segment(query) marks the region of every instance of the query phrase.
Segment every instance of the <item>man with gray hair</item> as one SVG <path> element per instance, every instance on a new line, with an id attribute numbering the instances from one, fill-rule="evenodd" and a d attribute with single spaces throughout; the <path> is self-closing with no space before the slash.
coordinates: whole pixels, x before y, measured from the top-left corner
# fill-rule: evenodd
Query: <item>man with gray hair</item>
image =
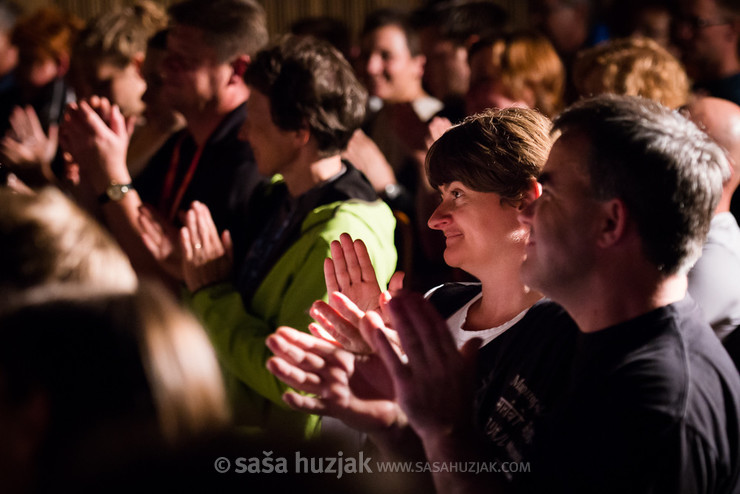
<path id="1" fill-rule="evenodd" d="M 558 118 L 554 127 L 561 132 L 541 177 L 543 196 L 520 216 L 531 228 L 527 257 L 522 270 L 523 280 L 565 307 L 577 323 L 582 333 L 572 372 L 571 394 L 540 432 L 540 445 L 532 457 L 544 469 L 542 477 L 573 492 L 736 492 L 739 472 L 740 379 L 729 357 L 711 331 L 696 304 L 686 295 L 687 273 L 699 256 L 720 197 L 727 160 L 721 149 L 688 120 L 655 103 L 639 98 L 602 97 L 576 104 Z"/>
<path id="2" fill-rule="evenodd" d="M 636 97 L 602 96 L 573 105 L 555 121 L 554 130 L 560 133 L 541 175 L 542 195 L 520 213 L 520 221 L 531 228 L 521 275 L 525 283 L 563 306 L 581 329 L 566 391 L 552 411 L 536 423 L 529 449 L 522 459 L 530 461 L 529 474 L 514 475 L 514 485 L 525 492 L 633 492 L 738 492 L 740 485 L 740 375 L 693 300 L 686 296 L 687 273 L 699 255 L 720 197 L 726 158 L 722 150 L 690 121 L 654 102 Z M 428 314 L 406 296 L 392 299 L 393 321 L 409 360 L 402 363 L 381 333 L 375 336 L 393 381 L 397 400 L 422 442 L 430 462 L 469 460 L 476 443 L 471 440 L 469 419 L 458 403 L 439 396 L 460 396 L 461 378 L 452 375 L 463 357 L 445 346 Z M 434 476 L 440 492 L 491 491 L 490 478 L 441 471 Z M 451 371 L 431 376 L 427 369 L 441 365 Z M 522 358 L 546 360 L 547 351 L 539 355 L 523 352 Z M 516 399 L 532 399 L 523 388 Z M 431 400 L 446 405 L 430 407 Z"/>

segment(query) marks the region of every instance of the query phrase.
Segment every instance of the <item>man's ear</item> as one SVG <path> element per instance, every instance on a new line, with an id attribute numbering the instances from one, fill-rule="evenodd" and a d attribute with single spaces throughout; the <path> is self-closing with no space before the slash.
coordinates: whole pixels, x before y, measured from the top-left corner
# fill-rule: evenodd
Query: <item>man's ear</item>
<path id="1" fill-rule="evenodd" d="M 412 58 L 415 67 L 419 80 L 421 80 L 423 76 L 426 62 L 426 57 L 422 54 L 417 55 Z"/>
<path id="2" fill-rule="evenodd" d="M 231 66 L 233 70 L 231 82 L 238 82 L 238 80 L 243 80 L 244 75 L 252 59 L 247 54 L 242 54 L 237 57 L 231 62 Z"/>
<path id="3" fill-rule="evenodd" d="M 143 52 L 136 52 L 131 58 L 131 62 L 129 63 L 133 64 L 138 74 L 143 78 L 141 71 L 141 68 L 145 58 L 145 53 Z"/>
<path id="4" fill-rule="evenodd" d="M 302 128 L 295 131 L 298 142 L 304 147 L 310 141 L 311 137 L 311 132 L 307 126 Z"/>
<path id="5" fill-rule="evenodd" d="M 628 213 L 624 202 L 620 199 L 612 199 L 603 203 L 601 207 L 603 215 L 597 240 L 597 246 L 604 248 L 609 247 L 616 244 L 622 240 L 626 232 L 628 219 Z"/>
<path id="6" fill-rule="evenodd" d="M 542 188 L 540 184 L 533 178 L 532 178 L 518 205 L 517 210 L 522 211 L 528 207 L 532 203 L 541 196 L 542 192 Z"/>

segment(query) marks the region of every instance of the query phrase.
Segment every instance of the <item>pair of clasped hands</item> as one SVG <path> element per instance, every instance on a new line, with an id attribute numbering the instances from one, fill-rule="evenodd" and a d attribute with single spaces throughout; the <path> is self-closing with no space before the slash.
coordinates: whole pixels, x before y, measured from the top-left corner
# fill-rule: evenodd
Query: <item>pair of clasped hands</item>
<path id="1" fill-rule="evenodd" d="M 170 276 L 185 283 L 191 291 L 229 279 L 233 264 L 232 243 L 228 230 L 219 235 L 207 206 L 195 200 L 187 212 L 181 214 L 179 219 L 183 225 L 179 230 L 150 206 L 142 204 L 138 205 L 137 232 L 148 250 Z M 74 173 L 83 184 L 96 191 L 104 190 L 111 181 L 123 184 L 132 182 L 126 164 L 127 149 L 134 126 L 134 118 L 124 118 L 117 106 L 112 104 L 105 98 L 94 97 L 69 105 L 66 111 L 61 135 L 63 147 L 78 168 Z"/>
<path id="2" fill-rule="evenodd" d="M 291 408 L 309 413 L 332 416 L 358 430 L 370 433 L 409 426 L 422 438 L 439 433 L 469 419 L 476 345 L 477 341 L 458 350 L 445 322 L 421 295 L 401 291 L 403 273 L 395 273 L 389 284 L 389 291 L 381 292 L 364 242 L 342 233 L 340 240 L 331 243 L 332 258 L 325 261 L 324 269 L 330 304 L 317 300 L 309 312 L 316 322 L 309 326 L 310 334 L 283 326 L 267 338 L 267 345 L 275 356 L 268 360 L 267 369 L 296 391 L 288 391 L 282 398 Z"/>

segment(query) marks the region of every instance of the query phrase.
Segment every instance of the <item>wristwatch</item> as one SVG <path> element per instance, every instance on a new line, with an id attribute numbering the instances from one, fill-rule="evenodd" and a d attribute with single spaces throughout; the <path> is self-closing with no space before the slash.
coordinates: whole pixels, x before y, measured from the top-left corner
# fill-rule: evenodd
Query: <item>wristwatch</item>
<path id="1" fill-rule="evenodd" d="M 103 194 L 98 197 L 99 204 L 104 204 L 110 201 L 116 202 L 122 200 L 127 193 L 133 189 L 132 185 L 131 183 L 125 184 L 119 184 L 114 181 L 112 181 L 108 186 Z"/>

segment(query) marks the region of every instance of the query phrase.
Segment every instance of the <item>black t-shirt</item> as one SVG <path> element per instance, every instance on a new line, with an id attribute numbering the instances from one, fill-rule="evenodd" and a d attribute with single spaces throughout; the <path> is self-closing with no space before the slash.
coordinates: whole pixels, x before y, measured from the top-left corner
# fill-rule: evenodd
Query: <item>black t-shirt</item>
<path id="1" fill-rule="evenodd" d="M 547 415 L 564 394 L 572 361 L 578 329 L 568 314 L 559 305 L 544 299 L 533 305 L 520 321 L 480 350 L 478 361 L 478 373 L 479 379 L 475 402 L 477 425 L 487 439 L 489 457 L 502 462 L 517 462 L 525 460 L 525 452 L 536 436 L 535 425 L 540 418 Z"/>
<path id="2" fill-rule="evenodd" d="M 731 361 L 694 302 L 688 297 L 680 302 L 655 310 L 631 320 L 594 333 L 580 334 L 566 396 L 553 413 L 537 424 L 537 434 L 528 458 L 532 461 L 531 474 L 518 477 L 524 490 L 535 492 L 612 492 L 617 493 L 666 492 L 701 492 L 720 493 L 739 492 L 738 473 L 740 469 L 740 378 Z"/>
<path id="3" fill-rule="evenodd" d="M 567 385 L 578 328 L 562 307 L 544 298 L 534 304 L 521 320 L 479 350 L 476 373 L 475 416 L 476 424 L 486 438 L 487 460 L 504 462 L 523 461 L 523 452 L 532 442 L 535 435 L 535 421 L 547 414 L 564 394 Z M 430 297 L 430 301 L 444 317 L 448 317 L 480 292 L 480 285 L 451 283 L 436 290 Z"/>
<path id="4" fill-rule="evenodd" d="M 178 210 L 187 211 L 193 201 L 197 200 L 207 205 L 218 229 L 222 230 L 229 227 L 237 213 L 249 199 L 257 186 L 265 180 L 258 172 L 250 146 L 238 138 L 239 129 L 246 118 L 246 104 L 242 104 L 226 116 L 210 137 L 198 161 L 197 167 L 178 205 Z M 144 171 L 135 178 L 133 183 L 143 201 L 159 209 L 161 213 L 167 216 L 197 151 L 197 145 L 186 128 L 171 137 L 152 158 Z M 176 147 L 179 148 L 175 178 L 169 200 L 161 201 L 167 177 Z"/>

